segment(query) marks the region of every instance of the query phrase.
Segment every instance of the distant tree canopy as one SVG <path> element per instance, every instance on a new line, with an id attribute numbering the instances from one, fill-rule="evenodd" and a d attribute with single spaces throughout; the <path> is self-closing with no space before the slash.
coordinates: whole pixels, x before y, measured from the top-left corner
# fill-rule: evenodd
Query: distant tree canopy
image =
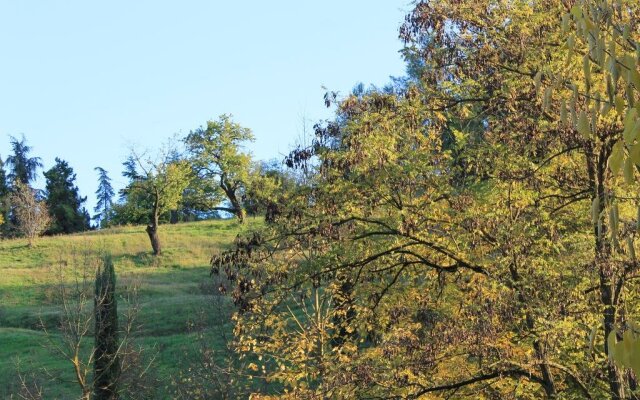
<path id="1" fill-rule="evenodd" d="M 46 203 L 50 214 L 52 218 L 52 222 L 47 232 L 50 234 L 65 234 L 83 231 L 89 228 L 89 216 L 87 210 L 81 206 L 86 201 L 86 197 L 80 197 L 78 186 L 75 186 L 76 175 L 66 161 L 56 158 L 54 166 L 44 173 L 46 181 L 45 191 Z"/>

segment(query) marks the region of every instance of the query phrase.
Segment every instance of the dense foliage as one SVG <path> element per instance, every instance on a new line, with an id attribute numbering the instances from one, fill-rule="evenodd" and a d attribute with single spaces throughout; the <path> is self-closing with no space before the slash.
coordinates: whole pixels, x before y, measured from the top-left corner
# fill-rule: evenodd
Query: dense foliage
<path id="1" fill-rule="evenodd" d="M 327 92 L 325 104 L 335 109 L 335 118 L 315 125 L 311 146 L 297 148 L 285 158 L 286 172 L 278 165 L 255 162 L 243 147 L 254 135 L 225 114 L 188 134 L 182 141 L 186 152 L 164 151 L 153 161 L 133 152 L 124 164 L 127 183 L 116 205 L 107 172 L 100 168 L 97 211 L 102 225 L 144 223 L 155 255 L 161 254 L 159 223 L 228 212 L 244 223 L 247 214 L 265 214 L 265 223 L 238 236 L 233 247 L 211 258 L 216 294 L 228 294 L 235 304 L 233 342 L 225 342 L 226 354 L 218 357 L 204 344 L 196 378 L 176 391 L 189 397 L 258 391 L 281 398 L 435 398 L 525 399 L 640 398 L 636 373 L 640 372 L 640 308 L 636 249 L 640 234 L 640 27 L 640 2 L 627 0 L 417 0 L 399 30 L 408 73 L 383 89 L 358 87 L 345 98 Z M 53 233 L 87 229 L 73 170 L 56 158 L 56 166 L 45 173 L 47 208 L 54 218 Z M 24 140 L 11 139 L 13 154 L 7 158 L 10 182 L 6 182 L 0 162 L 0 197 L 23 195 L 31 207 L 15 201 L 5 215 L 22 222 L 21 209 L 42 214 L 45 209 L 29 185 L 41 164 Z M 39 225 L 24 235 L 35 238 L 43 228 Z M 215 388 L 206 388 L 208 378 L 218 381 Z M 246 383 L 261 378 L 263 386 Z"/>
<path id="2" fill-rule="evenodd" d="M 632 279 L 636 270 L 637 182 L 638 89 L 638 5 L 634 2 L 580 1 L 420 1 L 408 16 L 401 30 L 411 77 L 393 90 L 357 93 L 337 102 L 337 120 L 317 126 L 315 143 L 309 149 L 297 149 L 287 160 L 290 166 L 314 170 L 313 179 L 295 189 L 267 229 L 239 239 L 235 250 L 217 255 L 212 261 L 214 273 L 222 273 L 235 283 L 231 294 L 239 309 L 236 327 L 238 350 L 259 356 L 269 379 L 283 383 L 285 397 L 387 398 L 446 397 L 505 398 L 627 398 L 635 396 L 636 376 L 610 362 L 617 332 L 631 331 L 629 319 L 637 315 L 637 286 Z"/>

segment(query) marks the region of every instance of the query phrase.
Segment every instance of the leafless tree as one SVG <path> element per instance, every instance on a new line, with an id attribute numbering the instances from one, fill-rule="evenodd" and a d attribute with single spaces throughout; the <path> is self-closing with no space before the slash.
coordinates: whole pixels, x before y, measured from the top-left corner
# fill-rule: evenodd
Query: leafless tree
<path id="1" fill-rule="evenodd" d="M 51 223 L 51 219 L 44 201 L 38 200 L 33 189 L 17 180 L 14 184 L 14 189 L 11 195 L 10 200 L 17 223 L 18 230 L 28 239 L 29 247 L 33 246 L 36 238 L 44 232 Z"/>

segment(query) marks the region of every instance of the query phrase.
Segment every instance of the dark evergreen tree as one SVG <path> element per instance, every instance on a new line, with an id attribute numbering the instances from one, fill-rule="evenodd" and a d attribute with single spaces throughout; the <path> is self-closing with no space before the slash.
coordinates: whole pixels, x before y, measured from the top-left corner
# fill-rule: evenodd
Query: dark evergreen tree
<path id="1" fill-rule="evenodd" d="M 23 134 L 21 141 L 11 135 L 10 142 L 12 148 L 13 154 L 7 157 L 7 163 L 11 170 L 8 177 L 11 182 L 17 180 L 27 185 L 36 178 L 37 168 L 42 168 L 43 165 L 40 157 L 29 157 L 29 153 L 32 151 L 32 147 L 26 144 L 26 139 Z"/>
<path id="2" fill-rule="evenodd" d="M 111 257 L 107 255 L 104 259 L 103 265 L 98 269 L 95 284 L 94 312 L 95 322 L 95 338 L 94 347 L 95 351 L 94 366 L 94 395 L 96 400 L 114 400 L 118 398 L 118 381 L 120 377 L 121 367 L 118 352 L 119 343 L 118 338 L 118 328 L 117 301 L 115 293 L 116 279 L 115 271 Z"/>
<path id="3" fill-rule="evenodd" d="M 109 215 L 113 205 L 113 198 L 115 193 L 111 184 L 111 180 L 106 170 L 100 167 L 96 167 L 95 170 L 98 171 L 99 176 L 98 180 L 99 182 L 98 188 L 96 192 L 97 202 L 96 206 L 94 210 L 97 214 L 93 217 L 99 226 L 106 226 L 109 221 Z"/>
<path id="4" fill-rule="evenodd" d="M 0 226 L 9 220 L 9 212 L 10 208 L 9 199 L 10 189 L 8 184 L 6 172 L 4 168 L 4 163 L 0 157 L 0 221 Z"/>
<path id="5" fill-rule="evenodd" d="M 56 158 L 56 165 L 44 173 L 46 180 L 46 186 L 45 190 L 46 202 L 49 212 L 53 219 L 52 227 L 48 230 L 48 234 L 70 233 L 82 231 L 89 228 L 89 219 L 88 212 L 81 206 L 87 199 L 79 195 L 79 189 L 75 185 L 76 175 L 66 161 Z"/>

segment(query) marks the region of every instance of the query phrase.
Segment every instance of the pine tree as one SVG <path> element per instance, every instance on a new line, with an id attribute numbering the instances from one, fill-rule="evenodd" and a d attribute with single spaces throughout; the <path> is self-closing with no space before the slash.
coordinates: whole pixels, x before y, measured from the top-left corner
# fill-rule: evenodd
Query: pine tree
<path id="1" fill-rule="evenodd" d="M 113 400 L 118 398 L 118 382 L 121 370 L 118 354 L 118 329 L 117 300 L 115 294 L 116 279 L 114 266 L 111 257 L 107 255 L 104 259 L 103 266 L 97 272 L 95 284 L 94 312 L 95 316 L 95 339 L 94 346 L 95 350 L 94 369 L 94 395 L 96 400 Z"/>
<path id="2" fill-rule="evenodd" d="M 113 198 L 115 194 L 111 184 L 111 180 L 106 170 L 100 167 L 96 167 L 95 169 L 99 174 L 99 183 L 98 188 L 96 191 L 97 203 L 94 210 L 97 214 L 93 217 L 99 225 L 97 226 L 105 226 L 109 221 L 109 213 L 113 205 Z"/>
<path id="3" fill-rule="evenodd" d="M 71 233 L 85 230 L 89 227 L 88 214 L 82 207 L 82 204 L 86 201 L 86 197 L 80 197 L 78 186 L 75 186 L 76 175 L 66 161 L 56 158 L 56 165 L 44 173 L 46 180 L 46 201 L 50 214 L 54 219 L 53 223 L 48 233 L 52 234 L 67 233 Z"/>
<path id="4" fill-rule="evenodd" d="M 32 151 L 32 147 L 26 144 L 26 139 L 23 134 L 21 141 L 11 135 L 10 142 L 13 152 L 6 160 L 11 170 L 9 174 L 9 179 L 11 182 L 18 181 L 27 185 L 36 178 L 37 168 L 42 168 L 43 166 L 40 157 L 29 157 L 29 153 Z"/>
<path id="5" fill-rule="evenodd" d="M 4 163 L 0 157 L 0 218 L 3 222 L 1 224 L 8 221 L 10 207 L 9 203 L 9 199 L 10 189 L 8 185 L 7 177 L 6 172 L 4 168 Z"/>

